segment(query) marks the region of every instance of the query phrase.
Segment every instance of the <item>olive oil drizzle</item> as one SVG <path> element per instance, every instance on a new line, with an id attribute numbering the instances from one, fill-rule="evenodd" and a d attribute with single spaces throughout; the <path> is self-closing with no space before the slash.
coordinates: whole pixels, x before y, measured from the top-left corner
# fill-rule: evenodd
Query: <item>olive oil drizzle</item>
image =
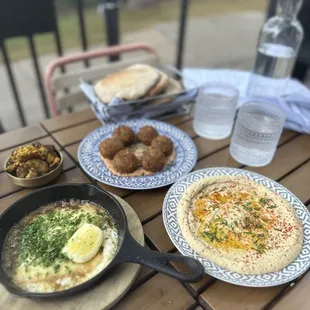
<path id="1" fill-rule="evenodd" d="M 267 249 L 266 243 L 269 236 L 268 230 L 274 228 L 276 220 L 273 210 L 278 207 L 272 200 L 265 197 L 257 197 L 257 192 L 243 192 L 239 193 L 226 187 L 219 187 L 209 194 L 201 193 L 194 204 L 194 215 L 200 222 L 198 232 L 206 242 L 220 248 L 229 250 L 230 248 L 239 249 L 251 249 L 260 254 L 264 253 Z M 229 221 L 223 217 L 232 212 L 236 214 L 243 214 L 242 219 L 234 218 Z"/>

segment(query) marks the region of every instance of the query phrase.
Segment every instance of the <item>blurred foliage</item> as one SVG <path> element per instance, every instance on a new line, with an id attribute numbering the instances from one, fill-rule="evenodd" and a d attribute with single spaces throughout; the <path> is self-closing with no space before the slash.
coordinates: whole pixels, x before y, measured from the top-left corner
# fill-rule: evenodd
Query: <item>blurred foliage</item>
<path id="1" fill-rule="evenodd" d="M 152 27 L 158 23 L 173 21 L 178 20 L 179 16 L 180 0 L 158 0 L 158 4 L 154 7 L 145 8 L 142 10 L 129 10 L 122 6 L 119 13 L 120 27 L 121 35 L 126 33 L 138 31 Z M 260 11 L 262 12 L 266 10 L 267 0 L 189 0 L 189 16 L 194 17 L 205 17 L 212 16 L 216 14 L 237 12 L 244 11 Z M 76 0 L 55 0 L 62 8 L 57 6 L 58 22 L 63 47 L 65 51 L 72 49 L 80 49 L 81 43 L 80 39 L 78 17 L 76 11 Z M 93 4 L 93 8 L 85 8 L 84 13 L 87 37 L 89 47 L 105 43 L 105 29 L 104 18 L 96 10 L 96 6 L 100 0 L 82 0 L 89 5 Z M 30 55 L 27 42 L 25 38 L 19 37 L 7 40 L 7 47 L 11 61 L 29 57 Z M 51 53 L 55 53 L 55 46 L 54 39 L 52 34 L 42 34 L 35 37 L 38 54 L 41 55 Z M 63 2 L 69 5 L 59 4 Z M 0 64 L 2 61 L 0 54 Z M 70 5 L 74 5 L 73 9 Z M 150 42 L 153 39 L 149 38 Z"/>

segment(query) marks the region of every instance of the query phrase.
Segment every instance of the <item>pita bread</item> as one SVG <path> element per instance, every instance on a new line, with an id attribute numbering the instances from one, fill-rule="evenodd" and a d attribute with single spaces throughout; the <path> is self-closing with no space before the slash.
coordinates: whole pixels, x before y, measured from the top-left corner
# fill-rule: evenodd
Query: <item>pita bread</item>
<path id="1" fill-rule="evenodd" d="M 160 78 L 156 85 L 152 88 L 149 91 L 146 95 L 145 97 L 152 97 L 157 95 L 161 93 L 167 86 L 169 82 L 169 77 L 164 73 L 163 72 L 159 72 L 160 76 Z"/>
<path id="2" fill-rule="evenodd" d="M 96 94 L 101 101 L 107 104 L 115 98 L 119 98 L 125 100 L 134 100 L 142 97 L 149 92 L 150 89 L 154 87 L 160 79 L 161 77 L 158 71 L 150 66 L 141 64 L 132 66 L 125 70 L 111 74 L 96 83 L 94 88 Z"/>
<path id="3" fill-rule="evenodd" d="M 156 99 L 150 102 L 150 103 L 161 104 L 167 103 L 175 99 L 178 93 L 183 90 L 183 88 L 181 82 L 178 81 L 170 78 L 168 83 L 162 94 L 172 94 L 172 95 L 167 97 Z M 174 94 L 176 95 L 173 95 Z"/>

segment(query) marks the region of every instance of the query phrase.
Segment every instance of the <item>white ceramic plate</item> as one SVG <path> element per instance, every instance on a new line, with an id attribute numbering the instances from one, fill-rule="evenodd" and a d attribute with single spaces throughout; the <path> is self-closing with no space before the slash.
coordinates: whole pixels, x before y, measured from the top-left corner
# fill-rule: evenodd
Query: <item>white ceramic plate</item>
<path id="1" fill-rule="evenodd" d="M 244 170 L 231 168 L 208 168 L 191 173 L 181 179 L 171 187 L 166 196 L 163 205 L 163 220 L 168 234 L 172 241 L 180 252 L 184 255 L 193 257 L 199 260 L 203 265 L 207 273 L 214 277 L 227 282 L 239 285 L 253 287 L 263 287 L 274 286 L 289 282 L 303 274 L 310 266 L 310 213 L 301 201 L 292 193 L 287 189 L 278 183 L 264 176 Z M 184 239 L 177 220 L 177 208 L 180 200 L 183 194 L 190 185 L 203 178 L 214 176 L 226 176 L 244 176 L 256 182 L 265 186 L 285 199 L 292 205 L 303 225 L 304 237 L 303 247 L 300 254 L 293 262 L 283 269 L 278 272 L 267 273 L 260 275 L 247 275 L 241 274 L 225 269 L 202 257 L 193 250 Z"/>

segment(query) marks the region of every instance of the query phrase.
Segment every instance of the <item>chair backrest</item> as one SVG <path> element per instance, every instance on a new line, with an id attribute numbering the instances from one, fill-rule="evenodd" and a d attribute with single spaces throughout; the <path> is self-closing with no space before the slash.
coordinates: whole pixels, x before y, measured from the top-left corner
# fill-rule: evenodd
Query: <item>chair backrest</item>
<path id="1" fill-rule="evenodd" d="M 159 64 L 159 57 L 153 48 L 146 44 L 125 44 L 92 51 L 84 52 L 59 58 L 50 63 L 45 73 L 44 80 L 47 96 L 51 111 L 53 115 L 59 114 L 59 108 L 65 108 L 85 101 L 85 98 L 82 92 L 76 87 L 78 84 L 81 78 L 86 81 L 95 81 L 110 73 L 118 71 L 133 64 L 140 63 L 155 65 Z M 57 68 L 63 65 L 101 57 L 127 53 L 137 52 L 138 51 L 143 51 L 147 53 L 141 56 L 122 60 L 110 63 L 106 63 L 102 65 L 79 69 L 72 72 L 68 71 L 60 76 L 53 78 L 53 74 Z M 57 96 L 60 90 L 68 89 L 69 88 L 77 88 L 73 91 L 67 92 L 63 92 L 61 97 Z"/>

